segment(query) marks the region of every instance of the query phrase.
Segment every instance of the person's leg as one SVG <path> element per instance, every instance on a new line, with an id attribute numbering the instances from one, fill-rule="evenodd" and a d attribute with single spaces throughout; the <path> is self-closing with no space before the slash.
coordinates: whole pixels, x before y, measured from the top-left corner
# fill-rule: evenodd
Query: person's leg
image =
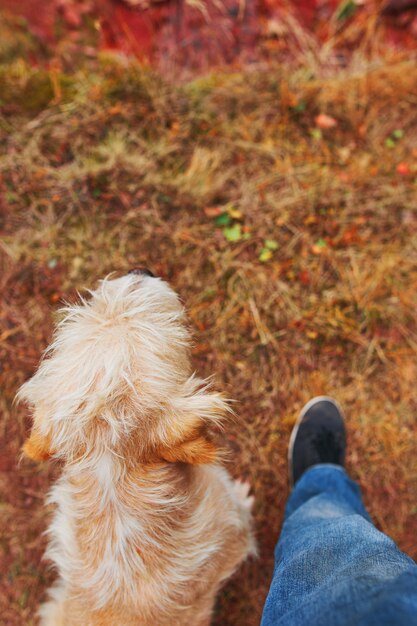
<path id="1" fill-rule="evenodd" d="M 287 503 L 283 528 L 275 553 L 275 568 L 262 619 L 262 626 L 351 626 L 410 625 L 417 624 L 417 567 L 413 560 L 401 552 L 389 538 L 374 527 L 362 503 L 359 487 L 347 475 L 343 467 L 344 451 L 337 406 L 323 405 L 327 400 L 319 399 L 301 415 L 291 442 L 293 455 L 290 459 L 291 473 L 296 481 L 296 485 Z M 322 428 L 324 415 L 327 428 Z M 304 424 L 306 414 L 310 422 Z M 327 463 L 330 457 L 334 463 Z"/>

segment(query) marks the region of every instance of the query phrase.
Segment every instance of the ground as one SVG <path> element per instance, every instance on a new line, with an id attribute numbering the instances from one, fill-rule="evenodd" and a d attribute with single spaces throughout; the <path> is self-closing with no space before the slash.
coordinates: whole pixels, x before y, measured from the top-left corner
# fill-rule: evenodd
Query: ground
<path id="1" fill-rule="evenodd" d="M 229 421 L 224 442 L 229 449 L 228 469 L 235 476 L 250 480 L 255 496 L 254 516 L 260 557 L 244 565 L 219 595 L 214 626 L 258 625 L 273 565 L 272 552 L 280 528 L 287 491 L 286 451 L 291 428 L 303 403 L 316 393 L 334 395 L 345 409 L 349 437 L 348 470 L 363 488 L 365 502 L 378 527 L 392 536 L 403 550 L 417 558 L 416 392 L 417 182 L 416 103 L 417 65 L 412 56 L 369 41 L 342 58 L 329 48 L 318 52 L 307 37 L 297 39 L 297 53 L 290 59 L 215 72 L 181 82 L 170 81 L 148 68 L 106 55 L 64 71 L 59 64 L 33 67 L 26 62 L 28 43 L 16 37 L 3 48 L 0 70 L 0 204 L 1 252 L 0 405 L 1 471 L 1 562 L 0 625 L 35 625 L 34 613 L 54 575 L 42 560 L 48 514 L 44 506 L 44 496 L 60 468 L 23 461 L 19 452 L 30 425 L 27 408 L 12 404 L 19 385 L 30 376 L 50 339 L 56 310 L 106 274 L 144 264 L 171 283 L 185 303 L 194 335 L 193 364 L 202 376 L 214 375 L 216 388 L 235 400 L 236 420 Z"/>

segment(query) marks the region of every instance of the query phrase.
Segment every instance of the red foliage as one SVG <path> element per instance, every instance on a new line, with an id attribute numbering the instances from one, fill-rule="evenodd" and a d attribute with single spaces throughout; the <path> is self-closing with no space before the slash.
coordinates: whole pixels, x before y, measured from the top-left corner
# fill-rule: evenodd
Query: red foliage
<path id="1" fill-rule="evenodd" d="M 26 18 L 33 33 L 44 40 L 53 47 L 57 40 L 57 23 L 60 33 L 81 30 L 84 26 L 84 16 L 89 15 L 99 31 L 99 46 L 103 49 L 112 49 L 154 62 L 167 69 L 175 62 L 185 69 L 204 69 L 216 65 L 238 61 L 251 61 L 259 59 L 259 41 L 267 41 L 271 44 L 264 46 L 263 52 L 285 45 L 282 40 L 282 16 L 290 13 L 306 28 L 315 32 L 319 39 L 326 39 L 332 16 L 343 5 L 340 0 L 256 0 L 201 0 L 204 11 L 188 6 L 185 0 L 168 0 L 150 1 L 149 8 L 132 7 L 122 0 L 51 0 L 47 3 L 42 0 L 0 0 L 0 7 Z M 404 16 L 383 18 L 390 26 L 387 36 L 396 44 L 415 46 L 417 34 L 417 20 L 413 11 L 408 11 Z M 365 21 L 373 3 L 363 5 L 352 3 L 352 14 L 362 15 Z M 349 19 L 349 14 L 340 20 L 341 26 Z"/>

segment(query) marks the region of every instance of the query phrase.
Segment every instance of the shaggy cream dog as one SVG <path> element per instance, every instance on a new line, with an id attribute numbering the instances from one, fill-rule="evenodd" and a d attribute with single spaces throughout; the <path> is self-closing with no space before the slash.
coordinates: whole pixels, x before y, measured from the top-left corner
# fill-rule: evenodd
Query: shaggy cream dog
<path id="1" fill-rule="evenodd" d="M 59 459 L 63 466 L 61 477 L 50 492 L 49 502 L 55 504 L 55 513 L 48 531 L 49 545 L 46 555 L 56 566 L 59 576 L 40 612 L 42 626 L 208 626 L 216 594 L 222 582 L 233 573 L 241 561 L 255 551 L 250 518 L 251 499 L 246 485 L 233 481 L 217 461 L 217 452 L 209 434 L 211 425 L 220 423 L 227 407 L 220 395 L 210 392 L 206 383 L 191 374 L 189 358 L 189 335 L 179 298 L 165 282 L 139 270 L 121 278 L 103 280 L 88 301 L 65 308 L 53 341 L 33 378 L 24 384 L 18 395 L 33 407 L 33 429 L 23 451 L 35 460 Z"/>

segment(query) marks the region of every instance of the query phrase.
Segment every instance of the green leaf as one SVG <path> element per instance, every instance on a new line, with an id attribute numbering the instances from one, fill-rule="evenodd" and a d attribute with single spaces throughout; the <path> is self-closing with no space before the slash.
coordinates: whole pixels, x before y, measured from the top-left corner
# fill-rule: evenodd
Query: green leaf
<path id="1" fill-rule="evenodd" d="M 230 215 L 226 212 L 223 212 L 223 213 L 217 216 L 214 221 L 217 226 L 227 226 L 231 223 L 231 219 Z"/>
<path id="2" fill-rule="evenodd" d="M 326 248 L 327 246 L 327 244 L 325 240 L 321 238 L 314 244 L 319 248 Z"/>
<path id="3" fill-rule="evenodd" d="M 397 140 L 403 138 L 404 134 L 404 131 L 401 129 L 396 129 L 392 132 L 392 136 Z"/>
<path id="4" fill-rule="evenodd" d="M 314 128 L 310 130 L 310 132 L 311 136 L 316 140 L 320 140 L 322 137 L 322 132 L 321 130 L 317 128 Z"/>
<path id="5" fill-rule="evenodd" d="M 300 112 L 304 112 L 306 109 L 306 102 L 302 101 L 300 101 L 293 107 L 295 111 Z"/>
<path id="6" fill-rule="evenodd" d="M 202 292 L 201 297 L 201 299 L 202 301 L 211 300 L 214 295 L 216 294 L 217 290 L 216 288 L 212 287 L 208 287 Z"/>
<path id="7" fill-rule="evenodd" d="M 241 240 L 242 236 L 241 229 L 241 225 L 239 224 L 234 224 L 233 226 L 227 227 L 223 229 L 223 232 L 225 237 L 227 241 L 232 242 L 236 242 L 240 240 Z"/>
<path id="8" fill-rule="evenodd" d="M 271 250 L 267 248 L 262 248 L 260 253 L 259 256 L 259 260 L 262 262 L 266 262 L 272 258 L 273 254 Z"/>
<path id="9" fill-rule="evenodd" d="M 340 4 L 336 11 L 336 19 L 339 21 L 347 19 L 353 15 L 356 11 L 358 7 L 354 0 L 346 0 Z"/>
<path id="10" fill-rule="evenodd" d="M 273 251 L 277 250 L 279 246 L 277 241 L 272 239 L 266 239 L 264 243 L 264 247 L 269 250 Z"/>
<path id="11" fill-rule="evenodd" d="M 390 137 L 385 140 L 385 145 L 386 147 L 391 149 L 395 147 L 395 141 Z"/>
<path id="12" fill-rule="evenodd" d="M 26 606 L 29 595 L 29 591 L 26 589 L 24 589 L 20 595 L 18 599 L 18 603 L 21 608 L 23 608 Z"/>

